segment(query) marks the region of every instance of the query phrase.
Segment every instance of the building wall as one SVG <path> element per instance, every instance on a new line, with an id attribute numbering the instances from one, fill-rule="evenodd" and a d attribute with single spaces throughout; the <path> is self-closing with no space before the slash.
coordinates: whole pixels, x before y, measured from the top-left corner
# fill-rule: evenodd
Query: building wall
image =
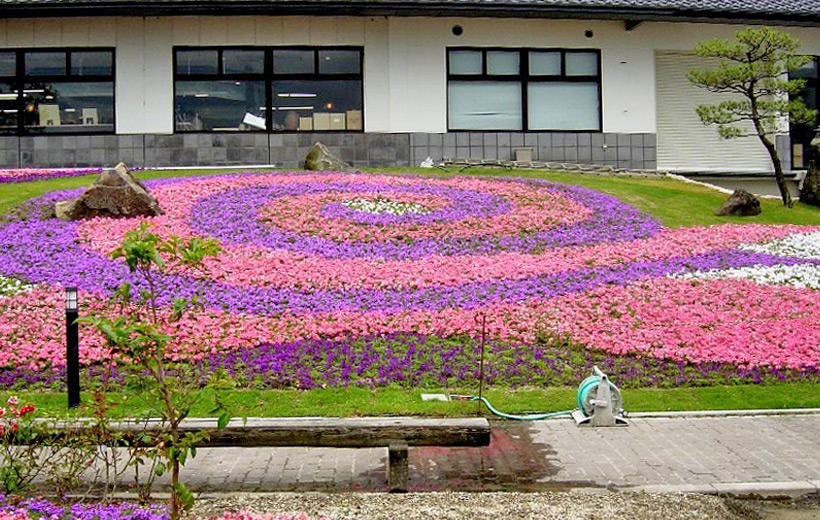
<path id="1" fill-rule="evenodd" d="M 396 163 L 414 162 L 422 155 L 460 156 L 509 158 L 513 148 L 506 132 L 463 137 L 455 133 L 447 134 L 446 48 L 450 46 L 480 46 L 597 48 L 602 50 L 603 133 L 588 134 L 589 139 L 613 146 L 587 148 L 587 135 L 559 133 L 509 133 L 510 140 L 534 147 L 535 159 L 606 163 L 624 167 L 654 167 L 656 117 L 654 56 L 657 50 L 691 50 L 697 41 L 716 36 L 729 37 L 737 27 L 705 24 L 643 23 L 632 31 L 625 31 L 621 21 L 457 18 L 312 17 L 245 17 L 87 18 L 0 20 L 0 47 L 116 46 L 116 121 L 118 137 L 91 138 L 100 145 L 89 150 L 93 160 L 114 155 L 104 150 L 130 150 L 134 159 L 152 165 L 175 160 L 185 164 L 230 163 L 226 152 L 218 151 L 228 140 L 215 136 L 173 136 L 173 93 L 172 46 L 184 45 L 364 45 L 365 133 L 389 133 L 405 135 L 392 144 L 406 146 L 408 151 L 394 154 Z M 12 166 L 14 156 L 21 165 L 42 165 L 38 150 L 67 148 L 81 140 L 56 136 L 2 139 L 0 159 Z M 265 140 L 270 162 L 280 159 L 280 142 L 300 142 L 307 138 L 273 134 L 238 138 L 240 142 L 253 140 L 257 147 Z M 815 28 L 788 28 L 803 42 L 805 53 L 820 54 L 820 32 Z M 349 143 L 368 143 L 370 137 L 339 137 Z M 84 154 L 65 157 L 63 164 L 81 163 Z M 242 158 L 263 161 L 265 153 L 261 151 Z M 462 25 L 464 34 L 456 37 L 451 30 L 454 25 Z M 196 152 L 196 163 L 192 148 L 215 151 Z M 54 153 L 48 164 L 59 162 Z"/>

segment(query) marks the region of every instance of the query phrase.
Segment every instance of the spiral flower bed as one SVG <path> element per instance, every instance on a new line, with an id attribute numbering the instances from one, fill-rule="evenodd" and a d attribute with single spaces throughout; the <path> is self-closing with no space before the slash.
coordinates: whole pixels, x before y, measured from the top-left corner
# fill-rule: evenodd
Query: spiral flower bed
<path id="1" fill-rule="evenodd" d="M 495 382 L 518 385 L 539 374 L 549 383 L 548 362 L 559 354 L 556 346 L 536 339 L 558 338 L 587 352 L 630 360 L 637 367 L 646 359 L 669 363 L 751 370 L 757 376 L 779 370 L 816 374 L 820 360 L 820 293 L 817 289 L 820 229 L 808 226 L 733 225 L 672 229 L 612 197 L 586 189 L 531 179 L 455 177 L 451 178 L 327 173 L 242 174 L 146 181 L 167 214 L 149 219 L 156 234 L 216 238 L 224 250 L 207 264 L 207 273 L 172 270 L 159 273 L 162 303 L 198 293 L 206 308 L 172 326 L 173 356 L 209 366 L 248 369 L 248 359 L 266 358 L 265 370 L 254 364 L 252 376 L 270 380 L 271 387 L 364 384 L 453 384 L 472 375 L 470 337 L 476 337 L 476 315 L 484 312 L 494 345 Z M 142 219 L 93 219 L 77 223 L 41 218 L 42 208 L 76 194 L 75 190 L 49 194 L 29 202 L 29 216 L 0 226 L 0 273 L 3 289 L 0 293 L 0 368 L 17 371 L 59 370 L 62 364 L 62 286 L 80 287 L 83 311 L 115 312 L 107 297 L 124 279 L 139 285 L 122 263 L 106 256 Z M 104 341 L 92 331 L 82 328 L 81 356 L 85 365 L 108 359 Z M 324 362 L 333 376 L 314 373 Z M 371 339 L 393 337 L 387 344 Z"/>

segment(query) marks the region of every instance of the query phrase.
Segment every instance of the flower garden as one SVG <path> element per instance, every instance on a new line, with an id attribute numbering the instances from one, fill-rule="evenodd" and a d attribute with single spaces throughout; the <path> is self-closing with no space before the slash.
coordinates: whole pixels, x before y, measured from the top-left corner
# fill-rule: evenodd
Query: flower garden
<path id="1" fill-rule="evenodd" d="M 79 168 L 59 169 L 37 168 L 11 169 L 0 169 L 0 184 L 7 183 L 14 183 L 29 182 L 54 178 L 73 177 L 100 173 L 103 168 L 96 167 L 94 168 Z"/>
<path id="2" fill-rule="evenodd" d="M 0 520 L 34 520 L 38 519 L 61 520 L 170 520 L 167 506 L 155 504 L 143 504 L 130 502 L 92 503 L 81 503 L 67 504 L 42 498 L 33 498 L 7 497 L 0 494 Z M 287 514 L 276 515 L 247 512 L 226 512 L 209 520 L 329 520 L 325 518 L 313 518 L 301 513 L 293 515 Z"/>
<path id="3" fill-rule="evenodd" d="M 171 267 L 158 274 L 160 299 L 170 312 L 173 299 L 198 295 L 205 307 L 168 327 L 174 359 L 191 361 L 204 375 L 222 369 L 244 384 L 274 389 L 386 385 L 452 387 L 474 384 L 478 369 L 477 315 L 486 315 L 489 336 L 487 382 L 504 386 L 576 385 L 594 363 L 606 367 L 621 385 L 648 386 L 813 378 L 820 376 L 820 226 L 733 224 L 673 229 L 611 196 L 579 187 L 532 179 L 324 173 L 248 173 L 145 181 L 167 213 L 159 217 L 65 222 L 46 217 L 55 202 L 79 194 L 79 190 L 52 192 L 29 201 L 13 220 L 0 225 L 0 385 L 5 388 L 52 386 L 62 379 L 64 360 L 63 286 L 79 287 L 82 313 L 117 313 L 109 297 L 122 281 L 142 282 L 107 254 L 145 219 L 157 235 L 216 239 L 223 249 L 201 272 Z M 101 336 L 84 323 L 81 327 L 81 359 L 89 376 L 117 379 L 118 371 Z"/>

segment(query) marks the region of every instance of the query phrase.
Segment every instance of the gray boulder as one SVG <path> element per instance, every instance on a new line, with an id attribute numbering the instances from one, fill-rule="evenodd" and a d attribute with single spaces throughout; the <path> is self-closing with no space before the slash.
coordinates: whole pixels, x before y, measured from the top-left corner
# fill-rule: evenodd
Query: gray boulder
<path id="1" fill-rule="evenodd" d="M 321 142 L 316 142 L 310 149 L 305 157 L 303 165 L 305 170 L 322 171 L 334 171 L 349 172 L 356 171 L 353 167 L 335 155 Z"/>
<path id="2" fill-rule="evenodd" d="M 55 206 L 55 216 L 63 220 L 78 220 L 96 217 L 117 217 L 154 216 L 164 214 L 156 200 L 148 191 L 128 170 L 124 163 L 119 163 L 116 167 L 104 170 L 84 193 L 77 198 L 59 202 Z"/>
<path id="3" fill-rule="evenodd" d="M 745 190 L 739 189 L 734 191 L 723 205 L 715 213 L 716 216 L 753 216 L 761 213 L 761 208 L 760 201 L 753 195 Z"/>

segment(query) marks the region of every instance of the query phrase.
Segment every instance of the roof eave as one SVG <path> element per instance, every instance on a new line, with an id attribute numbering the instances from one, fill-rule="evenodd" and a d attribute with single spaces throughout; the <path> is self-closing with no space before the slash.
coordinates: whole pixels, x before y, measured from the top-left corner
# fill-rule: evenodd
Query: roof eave
<path id="1" fill-rule="evenodd" d="M 159 16 L 240 14 L 289 16 L 308 15 L 477 17 L 620 20 L 711 23 L 722 24 L 755 24 L 820 27 L 820 15 L 779 13 L 666 9 L 620 8 L 592 7 L 572 8 L 556 6 L 517 4 L 503 4 L 431 2 L 422 3 L 351 1 L 320 2 L 302 1 L 274 2 L 267 0 L 173 0 L 161 2 L 138 0 L 124 5 L 118 2 L 86 2 L 26 4 L 0 6 L 0 18 L 98 16 Z"/>

